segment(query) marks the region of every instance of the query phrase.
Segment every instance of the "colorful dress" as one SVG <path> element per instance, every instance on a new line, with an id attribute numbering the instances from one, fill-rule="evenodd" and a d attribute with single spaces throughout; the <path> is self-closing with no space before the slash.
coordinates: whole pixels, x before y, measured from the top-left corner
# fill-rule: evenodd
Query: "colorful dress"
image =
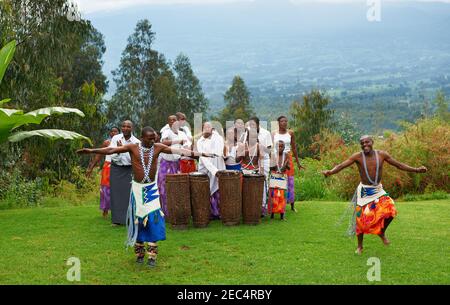
<path id="1" fill-rule="evenodd" d="M 295 201 L 295 186 L 294 179 L 295 173 L 294 169 L 293 158 L 291 148 L 291 136 L 287 131 L 285 134 L 275 133 L 274 136 L 274 145 L 275 149 L 277 149 L 279 141 L 283 141 L 285 146 L 285 150 L 283 151 L 287 154 L 287 158 L 289 165 L 289 169 L 285 174 L 287 175 L 288 183 L 288 193 L 287 202 L 290 203 L 294 203 Z"/>
<path id="2" fill-rule="evenodd" d="M 283 188 L 277 187 L 269 187 L 269 191 L 268 214 L 285 214 L 286 203 L 288 196 L 288 190 Z M 286 154 L 284 152 L 281 166 L 278 159 L 276 162 L 277 168 L 276 170 L 272 170 L 270 175 L 270 179 L 287 179 L 287 174 L 285 174 L 289 171 L 288 164 L 288 160 L 285 159 Z M 286 166 L 284 171 L 281 170 L 282 166 Z"/>
<path id="3" fill-rule="evenodd" d="M 105 159 L 102 169 L 100 188 L 100 209 L 103 211 L 109 211 L 111 206 L 110 199 L 110 176 L 111 162 L 111 158 L 108 154 Z"/>

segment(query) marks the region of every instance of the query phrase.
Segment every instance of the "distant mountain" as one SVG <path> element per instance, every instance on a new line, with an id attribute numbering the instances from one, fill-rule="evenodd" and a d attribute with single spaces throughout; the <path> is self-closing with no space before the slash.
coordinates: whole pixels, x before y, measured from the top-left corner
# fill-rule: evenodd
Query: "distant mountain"
<path id="1" fill-rule="evenodd" d="M 288 101 L 292 97 L 312 87 L 324 88 L 342 99 L 342 90 L 347 94 L 365 87 L 369 92 L 373 86 L 412 87 L 421 85 L 421 92 L 437 88 L 450 77 L 450 4 L 414 2 L 382 2 L 381 13 L 381 22 L 368 22 L 366 16 L 368 8 L 365 3 L 336 4 L 322 3 L 305 3 L 296 5 L 286 0 L 260 0 L 252 2 L 208 5 L 175 5 L 135 7 L 115 12 L 94 14 L 86 16 L 106 37 L 107 50 L 104 70 L 111 79 L 111 71 L 117 67 L 128 36 L 132 33 L 137 21 L 144 18 L 149 19 L 156 34 L 155 48 L 173 60 L 180 51 L 188 55 L 207 95 L 211 100 L 211 111 L 222 108 L 222 96 L 235 74 L 240 74 L 249 85 L 257 105 L 259 99 L 266 101 L 271 99 Z M 110 95 L 115 88 L 112 81 Z"/>

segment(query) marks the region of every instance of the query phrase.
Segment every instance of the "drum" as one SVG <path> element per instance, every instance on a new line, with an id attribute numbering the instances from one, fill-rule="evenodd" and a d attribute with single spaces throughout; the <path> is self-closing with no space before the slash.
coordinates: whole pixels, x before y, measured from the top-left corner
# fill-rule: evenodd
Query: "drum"
<path id="1" fill-rule="evenodd" d="M 242 208 L 243 220 L 244 224 L 256 225 L 260 223 L 262 208 L 263 194 L 264 190 L 265 176 L 258 174 L 252 174 L 248 175 L 244 175 L 243 179 L 242 196 Z"/>
<path id="2" fill-rule="evenodd" d="M 199 228 L 204 228 L 208 226 L 210 219 L 211 210 L 210 203 L 210 194 L 209 177 L 205 174 L 198 172 L 194 172 L 189 174 L 190 187 L 191 199 L 191 206 L 193 222 L 194 227 Z"/>
<path id="3" fill-rule="evenodd" d="M 166 188 L 167 204 L 168 214 L 166 219 L 171 224 L 173 229 L 187 229 L 190 220 L 191 214 L 190 193 L 189 174 L 168 174 L 166 177 Z"/>
<path id="4" fill-rule="evenodd" d="M 219 185 L 220 201 L 219 205 L 220 215 L 223 224 L 229 226 L 235 225 L 239 225 L 241 220 L 242 208 L 242 200 L 241 196 L 242 192 L 241 179 L 241 173 L 238 171 L 227 170 L 223 170 L 218 172 Z"/>

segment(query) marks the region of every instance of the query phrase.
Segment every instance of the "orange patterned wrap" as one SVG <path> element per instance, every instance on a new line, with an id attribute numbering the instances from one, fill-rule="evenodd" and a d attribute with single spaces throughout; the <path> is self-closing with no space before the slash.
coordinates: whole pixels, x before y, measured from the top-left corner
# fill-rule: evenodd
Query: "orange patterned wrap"
<path id="1" fill-rule="evenodd" d="M 101 181 L 101 185 L 104 186 L 110 187 L 110 173 L 111 163 L 107 161 L 105 161 L 102 170 Z"/>
<path id="2" fill-rule="evenodd" d="M 386 218 L 395 217 L 397 213 L 394 202 L 390 197 L 385 195 L 372 202 L 367 204 L 363 206 L 357 206 L 355 211 L 356 215 L 356 234 L 374 234 L 378 235 L 382 233 L 382 229 L 384 228 L 384 221 Z"/>

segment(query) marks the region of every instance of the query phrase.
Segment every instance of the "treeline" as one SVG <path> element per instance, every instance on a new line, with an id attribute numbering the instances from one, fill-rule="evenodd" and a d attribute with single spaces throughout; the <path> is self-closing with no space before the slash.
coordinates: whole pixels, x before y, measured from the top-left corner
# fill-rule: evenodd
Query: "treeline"
<path id="1" fill-rule="evenodd" d="M 120 65 L 114 72 L 114 81 L 118 90 L 109 101 L 105 97 L 109 84 L 102 70 L 104 54 L 106 50 L 103 35 L 87 20 L 82 19 L 70 2 L 65 0 L 5 0 L 0 2 L 0 42 L 2 46 L 13 40 L 17 41 L 16 52 L 0 87 L 1 96 L 12 99 L 2 107 L 27 111 L 53 106 L 61 106 L 79 109 L 85 114 L 85 118 L 69 115 L 45 119 L 39 128 L 54 128 L 72 130 L 89 137 L 97 146 L 104 141 L 109 127 L 118 125 L 123 119 L 131 119 L 140 127 L 148 125 L 158 128 L 164 125 L 169 114 L 182 110 L 191 118 L 195 112 L 205 112 L 208 108 L 208 101 L 205 97 L 198 79 L 192 70 L 189 58 L 181 53 L 173 63 L 152 47 L 156 38 L 149 20 L 139 21 L 123 52 Z M 36 204 L 40 195 L 54 192 L 62 184 L 68 183 L 87 191 L 93 187 L 92 182 L 85 178 L 83 169 L 87 164 L 74 152 L 81 142 L 59 140 L 53 141 L 41 138 L 32 138 L 18 144 L 9 143 L 0 145 L 0 200 L 7 198 L 9 203 L 20 202 L 30 205 Z M 32 125 L 21 129 L 33 129 Z"/>

